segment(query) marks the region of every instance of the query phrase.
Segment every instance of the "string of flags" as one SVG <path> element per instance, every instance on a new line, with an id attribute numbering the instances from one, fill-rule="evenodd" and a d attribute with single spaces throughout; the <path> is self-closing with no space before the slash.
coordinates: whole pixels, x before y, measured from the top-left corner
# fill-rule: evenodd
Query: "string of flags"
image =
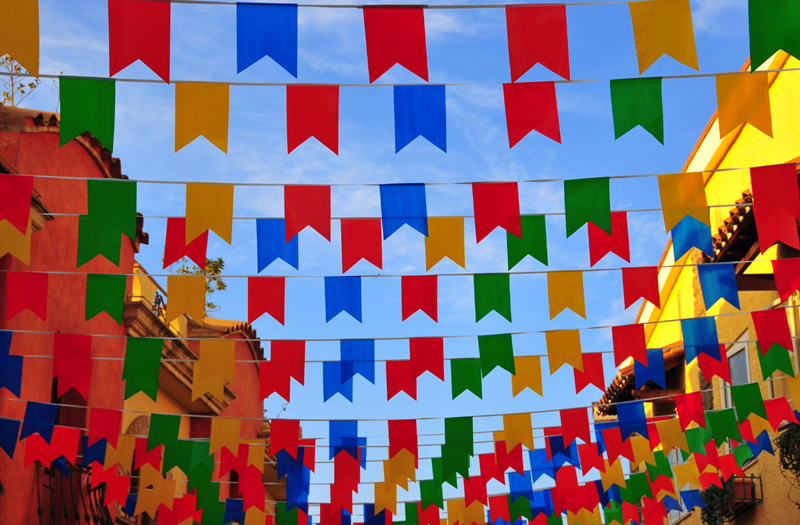
<path id="1" fill-rule="evenodd" d="M 517 82 L 529 70 L 539 63 L 569 82 L 570 69 L 566 6 L 534 5 L 505 6 L 511 83 L 502 84 L 510 148 L 533 130 L 561 143 L 555 83 L 551 82 Z M 171 3 L 145 0 L 108 0 L 110 78 L 139 59 L 166 82 L 170 83 L 170 37 Z M 363 6 L 370 85 L 398 63 L 428 83 L 428 65 L 423 6 Z M 268 56 L 297 79 L 298 5 L 236 3 L 237 73 Z M 665 54 L 691 68 L 699 70 L 689 0 L 654 0 L 629 4 L 640 75 Z M 177 82 L 175 90 L 175 148 L 176 152 L 202 135 L 224 152 L 228 152 L 229 83 Z M 114 79 L 62 77 L 59 84 L 62 109 L 61 145 L 87 131 L 113 152 L 115 105 Z M 287 144 L 289 154 L 312 135 L 337 155 L 339 140 L 339 85 L 286 85 Z M 397 153 L 420 135 L 446 153 L 445 85 L 394 86 L 395 149 Z M 767 73 L 716 75 L 720 138 L 746 122 L 772 137 Z M 661 78 L 639 78 L 611 80 L 610 89 L 616 139 L 639 125 L 663 144 L 664 130 Z M 794 52 L 793 26 L 777 23 L 792 7 L 781 1 L 769 6 L 751 2 L 749 21 L 753 71 L 780 50 Z M 0 35 L 0 46 L 38 78 L 39 59 L 38 0 L 23 0 L 10 11 L 11 23 L 27 29 Z M 204 112 L 192 111 L 202 105 Z"/>

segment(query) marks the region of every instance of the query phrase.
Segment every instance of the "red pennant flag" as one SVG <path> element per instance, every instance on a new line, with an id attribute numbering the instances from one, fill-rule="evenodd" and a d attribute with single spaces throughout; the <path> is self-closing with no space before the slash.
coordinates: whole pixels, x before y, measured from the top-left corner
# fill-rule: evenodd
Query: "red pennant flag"
<path id="1" fill-rule="evenodd" d="M 484 505 L 488 505 L 488 499 L 486 487 L 487 482 L 482 475 L 471 475 L 468 479 L 463 479 L 465 499 L 465 506 L 469 507 L 472 503 L 477 501 Z"/>
<path id="2" fill-rule="evenodd" d="M 622 442 L 621 435 L 621 430 L 617 427 L 602 430 L 603 439 L 607 452 L 609 464 L 613 464 L 619 457 L 623 457 L 632 462 L 635 461 L 632 446 L 632 442 L 629 438 Z"/>
<path id="3" fill-rule="evenodd" d="M 23 176 L 8 174 L 0 174 L 0 194 L 3 198 L 0 202 L 0 220 L 6 220 L 24 235 L 27 234 L 33 188 L 34 178 L 29 176 Z"/>
<path id="4" fill-rule="evenodd" d="M 622 501 L 623 521 L 625 523 L 629 523 L 632 521 L 636 523 L 639 523 L 640 518 L 638 509 L 636 504 L 630 503 L 626 501 Z"/>
<path id="5" fill-rule="evenodd" d="M 252 323 L 266 312 L 282 325 L 284 324 L 285 302 L 285 277 L 248 277 L 248 322 Z"/>
<path id="6" fill-rule="evenodd" d="M 408 394 L 415 401 L 417 397 L 416 378 L 411 371 L 411 362 L 407 360 L 394 360 L 386 362 L 387 397 L 387 401 L 402 391 Z"/>
<path id="7" fill-rule="evenodd" d="M 612 236 L 590 221 L 588 225 L 588 234 L 590 257 L 590 265 L 593 266 L 599 262 L 603 257 L 609 253 L 613 253 L 617 255 L 627 262 L 630 262 L 630 251 L 627 216 L 627 212 L 614 212 L 610 213 L 611 221 Z"/>
<path id="8" fill-rule="evenodd" d="M 673 396 L 682 429 L 684 432 L 691 422 L 697 422 L 701 427 L 706 428 L 705 416 L 703 408 L 702 397 L 700 391 L 686 394 Z"/>
<path id="9" fill-rule="evenodd" d="M 339 86 L 299 85 L 287 85 L 287 131 L 288 153 L 290 153 L 309 138 L 315 137 L 338 156 L 339 126 Z"/>
<path id="10" fill-rule="evenodd" d="M 367 218 L 365 219 L 341 219 L 342 257 L 342 272 L 344 273 L 363 258 L 382 270 L 382 251 L 381 218 Z"/>
<path id="11" fill-rule="evenodd" d="M 312 472 L 316 471 L 315 470 L 316 447 L 315 442 L 316 440 L 312 438 L 308 438 L 299 440 L 299 445 L 304 447 L 304 465 Z"/>
<path id="12" fill-rule="evenodd" d="M 532 82 L 530 83 L 503 84 L 505 111 L 509 144 L 511 149 L 532 131 L 536 131 L 561 144 L 560 127 L 556 91 L 554 82 Z"/>
<path id="13" fill-rule="evenodd" d="M 577 408 L 573 409 L 560 410 L 562 436 L 563 436 L 564 447 L 568 447 L 576 439 L 580 439 L 585 443 L 591 442 L 591 435 L 589 427 L 588 414 L 586 408 Z"/>
<path id="14" fill-rule="evenodd" d="M 148 452 L 147 447 L 148 437 L 137 437 L 135 444 L 134 465 L 134 469 L 139 469 L 148 463 L 159 472 L 161 468 L 162 446 L 157 446 Z"/>
<path id="15" fill-rule="evenodd" d="M 593 468 L 595 468 L 600 472 L 605 472 L 605 467 L 603 455 L 598 453 L 597 443 L 586 443 L 578 445 L 578 450 L 582 472 L 584 476 Z"/>
<path id="16" fill-rule="evenodd" d="M 398 7 L 394 6 L 370 6 L 363 9 L 370 84 L 376 80 L 396 64 L 401 65 L 427 82 L 428 74 L 424 13 L 423 6 Z"/>
<path id="17" fill-rule="evenodd" d="M 620 366 L 629 356 L 646 366 L 648 365 L 645 332 L 645 326 L 642 324 L 632 324 L 634 325 L 612 326 L 612 337 L 614 350 L 615 362 L 616 367 Z"/>
<path id="18" fill-rule="evenodd" d="M 478 243 L 498 227 L 500 227 L 519 238 L 522 238 L 518 186 L 516 182 L 504 183 L 473 183 L 472 187 L 476 235 Z"/>
<path id="19" fill-rule="evenodd" d="M 88 444 L 91 446 L 100 439 L 106 439 L 108 443 L 115 448 L 118 446 L 118 440 L 120 433 L 122 418 L 122 412 L 118 410 L 112 410 L 96 408 L 90 409 L 90 417 L 88 437 Z"/>
<path id="20" fill-rule="evenodd" d="M 797 417 L 785 397 L 776 398 L 765 400 L 764 403 L 768 421 L 773 429 L 777 430 L 782 424 L 785 421 L 796 424 L 800 424 Z"/>
<path id="21" fill-rule="evenodd" d="M 444 359 L 443 338 L 413 338 L 409 340 L 410 346 L 410 354 L 411 370 L 412 376 L 419 378 L 426 370 L 444 382 Z"/>
<path id="22" fill-rule="evenodd" d="M 334 459 L 334 470 L 335 484 L 342 484 L 349 490 L 357 492 L 360 481 L 360 448 L 356 459 L 349 454 L 338 454 Z"/>
<path id="23" fill-rule="evenodd" d="M 728 360 L 726 353 L 725 345 L 720 345 L 720 350 L 721 360 L 717 361 L 707 354 L 705 353 L 700 353 L 697 355 L 698 365 L 704 376 L 707 381 L 710 381 L 714 375 L 731 384 L 731 377 Z"/>
<path id="24" fill-rule="evenodd" d="M 187 257 L 201 268 L 205 268 L 209 232 L 207 230 L 199 236 L 187 244 L 186 241 L 186 219 L 182 217 L 172 217 L 167 220 L 166 238 L 163 263 L 163 268 L 166 268 L 183 257 Z"/>
<path id="25" fill-rule="evenodd" d="M 300 422 L 295 420 L 273 419 L 270 424 L 269 457 L 275 457 L 280 450 L 284 450 L 290 454 L 292 458 L 297 458 L 297 452 L 298 442 L 300 435 Z"/>
<path id="26" fill-rule="evenodd" d="M 505 485 L 505 478 L 504 474 L 508 469 L 512 469 L 520 474 L 524 474 L 523 457 L 521 444 L 516 446 L 513 450 L 507 452 L 505 441 L 495 441 L 495 453 L 496 463 L 501 483 Z"/>
<path id="27" fill-rule="evenodd" d="M 594 353 L 582 353 L 583 363 L 583 373 L 573 366 L 576 393 L 579 393 L 591 383 L 604 392 L 606 388 L 604 377 L 602 354 L 598 352 Z"/>
<path id="28" fill-rule="evenodd" d="M 91 354 L 92 336 L 55 333 L 54 337 L 53 356 L 53 368 L 52 377 L 59 377 L 56 396 L 61 396 L 72 387 L 86 400 L 88 396 L 91 378 L 92 364 Z"/>
<path id="29" fill-rule="evenodd" d="M 108 506 L 115 502 L 123 506 L 126 502 L 127 496 L 130 490 L 130 485 L 131 477 L 127 476 L 117 475 L 117 466 L 115 465 L 105 470 L 102 468 L 92 469 L 92 485 L 98 486 L 102 483 L 106 483 L 106 489 L 104 495 L 104 504 Z"/>
<path id="30" fill-rule="evenodd" d="M 164 81 L 170 83 L 170 44 L 171 4 L 167 2 L 154 2 L 146 0 L 109 0 L 108 5 L 109 31 L 109 61 L 110 69 L 109 76 L 113 76 L 139 59 Z"/>
<path id="31" fill-rule="evenodd" d="M 556 479 L 555 486 L 551 491 L 556 515 L 562 514 L 564 509 L 576 514 L 580 509 L 580 499 L 579 495 L 580 491 L 577 479 L 577 470 L 571 466 L 564 466 L 556 472 Z"/>
<path id="32" fill-rule="evenodd" d="M 305 341 L 273 340 L 271 344 L 271 356 L 270 361 L 263 361 L 259 363 L 260 367 L 259 377 L 260 381 L 260 397 L 263 399 L 276 392 L 289 403 L 290 395 L 291 378 L 304 385 L 305 359 Z"/>
<path id="33" fill-rule="evenodd" d="M 48 273 L 8 271 L 6 275 L 7 281 L 7 316 L 9 320 L 27 308 L 42 320 L 46 321 L 48 290 Z"/>
<path id="34" fill-rule="evenodd" d="M 786 301 L 795 291 L 800 290 L 800 258 L 795 258 L 791 259 L 771 260 L 775 277 L 776 286 L 782 302 Z"/>
<path id="35" fill-rule="evenodd" d="M 622 274 L 625 308 L 628 308 L 640 298 L 644 298 L 658 308 L 660 308 L 660 297 L 658 281 L 658 267 L 627 267 L 622 269 Z"/>
<path id="36" fill-rule="evenodd" d="M 23 463 L 23 467 L 27 466 L 38 461 L 48 466 L 55 460 L 62 455 L 71 463 L 75 464 L 80 437 L 80 429 L 72 427 L 54 426 L 50 444 L 48 444 L 38 433 L 27 437 L 24 441 L 26 445 Z"/>
<path id="37" fill-rule="evenodd" d="M 249 449 L 249 445 L 245 443 L 240 443 L 237 451 L 237 455 L 234 455 L 226 446 L 221 449 L 219 476 L 221 477 L 232 471 L 236 471 L 239 476 L 243 478 L 247 465 L 247 461 Z"/>
<path id="38" fill-rule="evenodd" d="M 181 510 L 180 514 L 179 523 L 182 523 L 186 520 L 191 518 L 194 522 L 201 523 L 202 517 L 203 509 L 197 509 L 196 504 L 196 495 L 185 494 L 182 498 Z"/>
<path id="39" fill-rule="evenodd" d="M 263 512 L 265 511 L 265 487 L 262 481 L 262 473 L 254 464 L 246 467 L 244 476 L 239 481 L 243 502 L 243 508 L 245 511 L 250 508 L 254 507 Z"/>
<path id="40" fill-rule="evenodd" d="M 800 200 L 797 177 L 797 168 L 795 163 L 751 168 L 751 180 L 754 202 L 753 209 L 761 253 L 779 241 L 800 250 L 800 239 L 798 238 L 797 221 L 800 217 Z"/>
<path id="41" fill-rule="evenodd" d="M 343 484 L 338 484 L 334 483 L 330 488 L 331 508 L 335 514 L 338 514 L 339 520 L 341 521 L 342 510 L 352 515 L 353 509 L 353 490 Z"/>
<path id="42" fill-rule="evenodd" d="M 666 510 L 663 501 L 657 501 L 646 496 L 642 496 L 644 521 L 648 524 L 662 522 L 667 516 Z M 666 482 L 669 487 L 673 487 L 670 478 L 666 478 Z M 674 487 L 671 492 L 674 494 Z M 653 492 L 654 496 L 657 492 Z"/>
<path id="43" fill-rule="evenodd" d="M 489 497 L 489 502 L 490 522 L 494 524 L 499 518 L 505 523 L 512 523 L 508 502 L 508 496 L 503 494 L 504 495 L 493 496 Z"/>
<path id="44" fill-rule="evenodd" d="M 416 312 L 420 310 L 426 314 L 434 321 L 438 323 L 438 276 L 434 275 L 423 275 L 419 276 L 401 276 L 402 303 L 402 320 L 404 321 Z"/>
<path id="45" fill-rule="evenodd" d="M 777 344 L 793 352 L 792 339 L 785 308 L 777 308 L 768 310 L 752 311 L 751 313 L 761 352 L 763 356 L 772 348 L 773 344 Z"/>
<path id="46" fill-rule="evenodd" d="M 278 367 L 271 361 L 263 361 L 259 363 L 259 382 L 260 380 L 259 394 L 260 400 L 265 399 L 274 393 L 276 393 L 286 400 L 290 401 L 291 385 L 291 379 L 288 375 L 281 373 Z"/>
<path id="47" fill-rule="evenodd" d="M 400 450 L 405 449 L 412 453 L 417 461 L 416 463 L 418 467 L 418 455 L 417 421 L 413 419 L 411 420 L 389 420 L 388 424 L 389 438 L 389 454 L 390 458 L 394 457 Z"/>
<path id="48" fill-rule="evenodd" d="M 539 63 L 561 77 L 570 80 L 570 74 L 566 7 L 562 5 L 558 6 L 524 6 L 506 7 L 506 17 L 511 75 L 512 83 L 516 81 L 535 65 Z"/>
<path id="49" fill-rule="evenodd" d="M 504 484 L 505 484 L 504 470 L 501 470 L 497 463 L 495 454 L 480 454 L 479 459 L 480 473 L 483 478 L 488 481 L 494 479 Z M 502 450 L 505 450 L 505 443 L 503 441 Z"/>
<path id="50" fill-rule="evenodd" d="M 440 517 L 439 508 L 434 504 L 429 505 L 427 509 L 421 509 L 421 503 L 417 501 L 417 508 L 419 520 L 419 525 L 440 525 Z"/>
<path id="51" fill-rule="evenodd" d="M 732 475 L 736 475 L 740 477 L 744 477 L 744 474 L 741 468 L 736 461 L 735 455 L 731 453 L 720 456 L 720 470 L 723 480 L 727 481 Z"/>
<path id="52" fill-rule="evenodd" d="M 286 243 L 290 240 L 307 226 L 311 227 L 330 242 L 331 204 L 331 191 L 330 186 L 284 186 L 285 225 L 286 231 Z"/>

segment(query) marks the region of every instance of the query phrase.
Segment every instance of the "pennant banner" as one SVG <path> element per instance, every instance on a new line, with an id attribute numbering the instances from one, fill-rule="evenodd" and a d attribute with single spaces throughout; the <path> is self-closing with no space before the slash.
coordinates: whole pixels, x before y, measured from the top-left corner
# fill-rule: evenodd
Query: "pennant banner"
<path id="1" fill-rule="evenodd" d="M 366 219 L 341 219 L 342 255 L 342 273 L 346 272 L 362 259 L 374 264 L 377 268 L 382 269 L 383 263 L 382 257 L 381 224 L 380 219 L 374 218 Z"/>
<path id="2" fill-rule="evenodd" d="M 539 63 L 561 77 L 570 80 L 569 48 L 568 42 L 566 6 L 506 6 L 506 19 L 511 76 L 512 82 L 516 81 L 535 65 Z"/>
<path id="3" fill-rule="evenodd" d="M 429 270 L 446 257 L 463 268 L 466 268 L 465 251 L 464 217 L 432 217 L 427 220 L 427 235 L 425 242 L 426 270 Z"/>
<path id="4" fill-rule="evenodd" d="M 60 147 L 85 132 L 89 132 L 103 144 L 109 151 L 113 151 L 114 139 L 115 111 L 115 82 L 110 80 L 77 78 L 61 77 L 59 81 L 59 98 L 61 111 L 59 125 Z"/>
<path id="5" fill-rule="evenodd" d="M 716 80 L 719 129 L 720 138 L 723 138 L 742 124 L 749 124 L 771 138 L 773 134 L 769 93 L 769 80 L 768 73 L 759 73 L 755 72 L 750 74 L 717 75 Z"/>
<path id="6" fill-rule="evenodd" d="M 192 261 L 200 268 L 205 268 L 208 240 L 208 229 L 188 243 L 186 241 L 186 219 L 181 217 L 172 217 L 167 219 L 166 236 L 163 265 L 164 269 L 184 257 L 188 257 Z"/>
<path id="7" fill-rule="evenodd" d="M 797 170 L 795 164 L 784 164 L 780 165 L 751 168 L 750 173 L 754 200 L 753 213 L 756 218 L 759 246 L 762 254 L 766 252 L 769 247 L 780 241 L 800 251 L 800 240 L 798 236 L 797 220 L 800 219 L 800 191 L 798 187 Z"/>
<path id="8" fill-rule="evenodd" d="M 632 79 L 611 80 L 610 84 L 613 120 L 614 120 L 615 138 L 618 139 L 637 126 L 641 126 L 661 143 L 664 144 L 664 121 L 662 95 L 662 78 L 636 78 Z"/>
<path id="9" fill-rule="evenodd" d="M 338 156 L 339 134 L 339 86 L 286 85 L 287 107 L 287 131 L 288 153 L 292 152 L 309 138 L 314 137 Z M 296 12 L 297 6 L 292 6 Z"/>
<path id="10" fill-rule="evenodd" d="M 311 227 L 330 242 L 331 206 L 331 191 L 330 186 L 284 186 L 285 238 L 287 243 L 306 227 Z"/>
<path id="11" fill-rule="evenodd" d="M 428 71 L 424 11 L 422 6 L 399 7 L 395 6 L 366 6 L 363 10 L 370 84 L 374 82 L 396 64 L 401 65 L 425 81 L 428 82 Z"/>
<path id="12" fill-rule="evenodd" d="M 242 3 L 236 3 L 237 70 L 240 73 L 266 56 L 271 58 L 291 75 L 297 78 L 298 22 L 298 5 Z"/>
<path id="13" fill-rule="evenodd" d="M 228 149 L 229 109 L 229 85 L 220 83 L 178 82 L 175 87 L 175 153 L 198 138 L 202 136 L 226 154 Z M 152 4 L 149 0 L 116 0 Z M 164 6 L 169 10 L 169 3 Z M 197 110 L 203 108 L 202 112 Z"/>
<path id="14" fill-rule="evenodd" d="M 108 0 L 109 38 L 109 76 L 115 75 L 139 59 L 164 81 L 170 83 L 170 42 L 171 8 L 170 3 L 151 2 L 147 0 Z"/>
<path id="15" fill-rule="evenodd" d="M 402 320 L 404 321 L 418 311 L 421 311 L 430 317 L 434 322 L 438 322 L 438 276 L 434 275 L 427 275 L 425 276 L 401 276 L 401 283 L 402 305 Z"/>
<path id="16" fill-rule="evenodd" d="M 231 245 L 232 237 L 233 206 L 234 200 L 234 184 L 203 184 L 193 183 L 186 185 L 186 196 L 185 243 L 189 244 L 207 231 L 212 230 L 221 238 Z M 204 268 L 206 264 L 198 265 Z"/>
<path id="17" fill-rule="evenodd" d="M 390 185 L 381 185 L 380 189 L 382 224 L 384 241 L 405 224 L 428 237 L 428 221 L 425 184 L 392 184 Z"/>
<path id="18" fill-rule="evenodd" d="M 484 183 L 482 184 L 472 184 L 473 201 L 474 207 L 476 236 L 478 243 L 498 227 L 502 228 L 518 238 L 522 237 L 519 207 L 518 183 Z"/>
<path id="19" fill-rule="evenodd" d="M 534 130 L 561 144 L 561 136 L 555 82 L 533 82 L 531 83 L 521 83 L 503 84 L 504 101 L 509 147 L 512 148 Z"/>
<path id="20" fill-rule="evenodd" d="M 44 322 L 47 317 L 48 289 L 48 273 L 6 271 L 7 299 L 6 303 L 7 311 L 7 316 L 9 320 L 27 308 Z"/>
<path id="21" fill-rule="evenodd" d="M 631 15 L 639 69 L 641 75 L 664 54 L 668 55 L 687 66 L 699 71 L 692 19 L 691 7 L 689 0 L 659 0 L 643 3 L 629 2 L 628 5 Z"/>
<path id="22" fill-rule="evenodd" d="M 39 0 L 5 0 L 0 4 L 7 15 L 8 29 L 4 31 L 0 37 L 0 54 L 7 54 L 35 77 L 39 78 L 40 49 Z"/>
<path id="23" fill-rule="evenodd" d="M 445 153 L 447 153 L 445 85 L 394 85 L 394 105 L 395 139 L 396 152 L 400 151 L 418 137 L 422 136 Z"/>

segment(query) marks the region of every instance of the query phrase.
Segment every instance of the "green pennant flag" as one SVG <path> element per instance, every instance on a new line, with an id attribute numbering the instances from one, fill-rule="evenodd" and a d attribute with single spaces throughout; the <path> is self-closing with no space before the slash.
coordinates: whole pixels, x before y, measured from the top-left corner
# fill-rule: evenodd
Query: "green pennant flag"
<path id="1" fill-rule="evenodd" d="M 750 414 L 755 414 L 767 421 L 767 417 L 760 388 L 759 383 L 751 383 L 741 385 L 731 386 L 731 395 L 737 413 L 739 424 L 748 418 Z"/>
<path id="2" fill-rule="evenodd" d="M 436 457 L 432 458 L 431 462 L 432 464 L 433 480 L 437 482 L 440 486 L 447 482 L 450 485 L 454 488 L 458 488 L 457 480 L 457 476 L 455 474 L 451 474 L 447 479 L 444 478 L 443 471 L 441 455 L 441 446 L 440 448 L 440 457 Z"/>
<path id="3" fill-rule="evenodd" d="M 287 512 L 286 509 L 286 502 L 276 502 L 276 525 L 298 525 L 298 507 L 294 507 L 291 511 Z"/>
<path id="4" fill-rule="evenodd" d="M 711 429 L 716 446 L 719 447 L 729 438 L 739 442 L 743 441 L 733 408 L 721 410 L 706 413 L 706 417 L 708 425 Z"/>
<path id="5" fill-rule="evenodd" d="M 470 456 L 474 455 L 473 436 L 473 417 L 456 417 L 454 418 L 445 418 L 445 447 L 461 450 L 466 454 Z M 449 478 L 448 474 L 443 467 L 443 478 Z"/>
<path id="6" fill-rule="evenodd" d="M 521 223 L 521 239 L 507 231 L 507 247 L 508 269 L 511 270 L 528 255 L 546 265 L 548 264 L 547 241 L 545 219 L 545 215 L 524 215 L 520 217 Z"/>
<path id="7" fill-rule="evenodd" d="M 516 373 L 515 368 L 512 337 L 511 333 L 494 335 L 478 336 L 480 360 L 480 365 L 482 376 L 486 377 L 494 368 L 499 367 L 508 371 L 514 376 Z"/>
<path id="8" fill-rule="evenodd" d="M 533 519 L 533 515 L 529 498 L 525 496 L 520 496 L 514 501 L 512 501 L 512 497 L 509 493 L 507 496 L 510 515 L 511 523 L 516 523 L 516 521 L 522 517 L 532 520 Z"/>
<path id="9" fill-rule="evenodd" d="M 122 324 L 127 276 L 111 274 L 87 274 L 85 306 L 85 317 L 87 321 L 104 311 L 119 324 Z"/>
<path id="10" fill-rule="evenodd" d="M 665 476 L 672 479 L 673 475 L 669 461 L 662 450 L 653 452 L 656 463 L 655 465 L 645 462 L 648 475 L 651 481 L 655 481 L 660 476 Z"/>
<path id="11" fill-rule="evenodd" d="M 753 454 L 751 449 L 746 443 L 742 443 L 734 449 L 734 456 L 736 460 L 738 466 L 742 467 L 749 459 L 753 458 Z"/>
<path id="12" fill-rule="evenodd" d="M 218 524 L 223 522 L 225 513 L 225 502 L 216 500 L 209 500 L 204 504 L 202 517 L 203 523 L 216 523 Z M 198 508 L 200 507 L 198 497 Z M 292 525 L 296 525 L 296 522 L 291 524 Z M 297 509 L 295 509 L 295 516 Z"/>
<path id="13" fill-rule="evenodd" d="M 153 400 L 157 401 L 158 383 L 163 343 L 163 339 L 131 337 L 127 339 L 125 359 L 122 377 L 125 382 L 125 396 L 126 400 L 141 391 Z"/>
<path id="14" fill-rule="evenodd" d="M 456 399 L 460 394 L 466 391 L 470 391 L 482 400 L 481 360 L 475 359 L 453 359 L 450 361 L 451 373 L 452 399 Z"/>
<path id="15" fill-rule="evenodd" d="M 644 496 L 653 498 L 652 493 L 646 472 L 639 472 L 641 473 L 631 474 L 630 476 L 626 481 L 626 488 L 619 487 L 620 494 L 623 500 L 629 503 L 635 504 Z"/>
<path id="16" fill-rule="evenodd" d="M 81 266 L 101 254 L 118 267 L 120 259 L 121 234 L 125 235 L 134 243 L 136 239 L 136 182 L 114 179 L 87 180 L 88 209 L 89 214 L 79 216 L 79 228 L 77 266 Z"/>
<path id="17" fill-rule="evenodd" d="M 476 314 L 476 322 L 479 321 L 493 310 L 511 322 L 511 308 L 510 285 L 509 274 L 474 274 L 474 290 Z"/>
<path id="18" fill-rule="evenodd" d="M 563 519 L 561 514 L 556 514 L 554 513 L 553 515 L 547 516 L 547 525 L 563 525 Z"/>
<path id="19" fill-rule="evenodd" d="M 610 235 L 612 234 L 611 225 L 610 197 L 609 178 L 589 178 L 583 179 L 568 180 L 564 182 L 565 209 L 567 236 L 568 238 L 585 224 L 590 221 Z"/>
<path id="20" fill-rule="evenodd" d="M 422 480 L 419 482 L 421 499 L 421 506 L 424 512 L 430 505 L 434 505 L 441 509 L 444 509 L 443 490 L 442 483 L 435 479 L 433 480 Z"/>
<path id="21" fill-rule="evenodd" d="M 60 147 L 83 133 L 88 131 L 110 151 L 113 151 L 115 119 L 115 81 L 111 79 L 96 79 L 61 77 L 59 81 L 60 123 Z"/>
<path id="22" fill-rule="evenodd" d="M 795 0 L 780 0 L 758 1 L 750 0 L 748 9 L 751 64 L 751 71 L 755 71 L 759 67 L 778 51 L 782 50 L 795 57 L 800 57 L 800 33 L 796 30 L 800 24 L 800 4 Z"/>
<path id="23" fill-rule="evenodd" d="M 193 488 L 198 487 L 198 494 L 203 486 L 205 487 L 212 483 L 212 476 L 214 470 L 203 464 L 201 464 L 191 470 L 191 471 L 188 477 L 188 490 L 192 490 Z"/>
<path id="24" fill-rule="evenodd" d="M 212 482 L 209 477 L 209 482 L 199 483 L 198 484 L 196 508 L 200 508 L 204 509 L 204 517 L 205 515 L 205 510 L 214 506 L 219 502 L 219 496 L 220 484 L 217 482 Z"/>
<path id="25" fill-rule="evenodd" d="M 181 416 L 168 414 L 152 414 L 151 416 L 147 446 L 147 452 L 162 444 L 168 449 L 177 445 L 179 429 L 180 428 Z"/>
<path id="26" fill-rule="evenodd" d="M 635 78 L 627 79 L 611 80 L 610 84 L 613 120 L 616 140 L 639 125 L 656 138 L 660 143 L 664 144 L 664 122 L 662 96 L 662 78 Z"/>
<path id="27" fill-rule="evenodd" d="M 792 360 L 788 350 L 775 342 L 765 355 L 762 355 L 760 348 L 757 342 L 757 352 L 764 382 L 775 372 L 779 370 L 792 377 L 795 377 Z"/>
<path id="28" fill-rule="evenodd" d="M 405 525 L 419 525 L 418 510 L 416 502 L 405 502 Z"/>
<path id="29" fill-rule="evenodd" d="M 610 500 L 608 506 L 603 508 L 604 512 L 604 523 L 607 525 L 611 525 L 614 521 L 619 525 L 624 525 L 622 508 L 621 504 L 613 500 Z"/>
<path id="30" fill-rule="evenodd" d="M 705 444 L 713 438 L 713 434 L 707 421 L 706 424 L 706 428 L 700 427 L 685 430 L 685 434 L 689 451 L 685 453 L 687 458 L 691 453 L 695 453 L 705 454 Z"/>
<path id="31" fill-rule="evenodd" d="M 168 472 L 176 466 L 187 476 L 191 471 L 190 465 L 193 447 L 191 440 L 186 440 L 178 439 L 174 446 L 166 447 L 163 457 L 163 472 Z"/>

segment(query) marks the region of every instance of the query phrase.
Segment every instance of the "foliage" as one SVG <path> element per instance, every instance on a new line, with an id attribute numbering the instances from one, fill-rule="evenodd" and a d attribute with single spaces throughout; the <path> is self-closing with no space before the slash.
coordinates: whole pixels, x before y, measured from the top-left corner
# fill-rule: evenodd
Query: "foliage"
<path id="1" fill-rule="evenodd" d="M 790 424 L 774 441 L 779 453 L 780 463 L 782 468 L 793 473 L 795 477 L 800 478 L 800 425 Z"/>
<path id="2" fill-rule="evenodd" d="M 702 509 L 701 516 L 702 522 L 706 525 L 724 525 L 723 511 L 732 504 L 734 497 L 733 482 L 734 478 L 730 477 L 723 485 L 722 489 L 716 486 L 712 485 L 702 492 L 702 495 L 706 508 Z"/>
<path id="3" fill-rule="evenodd" d="M 212 313 L 218 310 L 220 306 L 210 301 L 209 296 L 217 291 L 223 291 L 228 289 L 224 279 L 220 276 L 224 267 L 224 262 L 222 258 L 212 259 L 206 259 L 205 269 L 202 269 L 194 263 L 190 263 L 188 259 L 184 257 L 176 263 L 180 265 L 173 273 L 183 275 L 206 275 L 206 299 L 205 308 L 207 317 L 210 317 Z M 170 270 L 172 273 L 172 266 Z"/>
<path id="4" fill-rule="evenodd" d="M 2 104 L 16 107 L 36 89 L 41 84 L 41 80 L 31 77 L 29 82 L 25 82 L 30 78 L 19 76 L 29 72 L 13 59 L 10 55 L 7 54 L 0 57 L 0 69 L 7 71 L 12 75 L 0 77 L 0 82 L 2 82 Z"/>

